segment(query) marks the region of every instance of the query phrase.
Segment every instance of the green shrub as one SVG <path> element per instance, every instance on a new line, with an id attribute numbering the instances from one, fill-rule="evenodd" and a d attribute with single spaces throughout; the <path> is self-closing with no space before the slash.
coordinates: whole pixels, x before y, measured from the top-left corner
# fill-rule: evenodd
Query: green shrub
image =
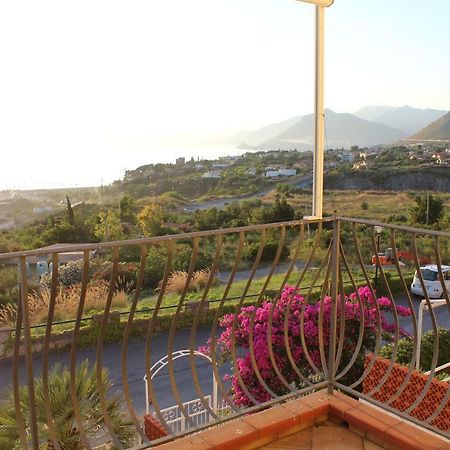
<path id="1" fill-rule="evenodd" d="M 262 254 L 261 258 L 261 262 L 270 262 L 274 261 L 279 246 L 279 242 L 275 240 L 268 240 L 265 244 Z M 244 258 L 250 261 L 255 261 L 256 257 L 259 250 L 260 244 L 259 242 L 255 242 L 248 245 L 245 250 Z M 280 257 L 280 261 L 285 260 L 289 255 L 289 250 L 287 246 L 283 244 Z"/>
<path id="2" fill-rule="evenodd" d="M 167 259 L 167 247 L 165 246 L 153 246 L 148 249 L 148 253 L 146 265 L 146 270 L 144 280 L 144 288 L 156 288 L 164 275 Z M 190 243 L 183 243 L 176 244 L 174 251 L 171 267 L 171 272 L 180 271 L 188 271 L 191 261 L 193 249 Z M 212 256 L 206 247 L 206 243 L 203 241 L 199 248 L 195 266 L 195 270 L 202 270 L 211 266 L 212 262 Z"/>
<path id="3" fill-rule="evenodd" d="M 421 370 L 426 371 L 431 369 L 434 350 L 434 333 L 432 329 L 423 335 L 421 339 L 421 355 L 420 366 Z M 439 341 L 437 367 L 450 361 L 450 329 L 438 328 Z M 404 338 L 399 340 L 396 358 L 396 362 L 405 365 L 410 363 L 414 349 L 414 343 L 412 338 Z M 387 344 L 380 349 L 380 356 L 381 356 L 387 359 L 391 358 L 394 346 L 391 344 Z"/>
<path id="4" fill-rule="evenodd" d="M 423 370 L 430 370 L 432 362 L 434 345 L 434 335 L 433 331 L 429 331 L 423 335 L 421 345 L 421 367 L 426 368 Z M 439 352 L 438 355 L 437 366 L 439 366 L 448 363 L 450 360 L 450 329 L 438 328 L 439 344 L 438 348 Z"/>
<path id="5" fill-rule="evenodd" d="M 166 247 L 162 248 L 151 246 L 148 250 L 144 280 L 144 288 L 156 288 L 161 280 L 163 278 L 167 259 L 167 252 Z"/>
<path id="6" fill-rule="evenodd" d="M 116 290 L 121 290 L 127 292 L 132 291 L 136 285 L 137 275 L 138 268 L 136 264 L 131 263 L 125 264 L 120 262 L 118 265 L 116 280 Z M 112 274 L 112 268 L 113 264 L 110 262 L 105 262 L 101 267 L 94 275 L 94 280 L 103 280 L 107 282 L 110 282 Z"/>
<path id="7" fill-rule="evenodd" d="M 8 267 L 0 270 L 0 305 L 14 302 L 17 300 L 18 290 L 18 271 L 16 267 Z"/>

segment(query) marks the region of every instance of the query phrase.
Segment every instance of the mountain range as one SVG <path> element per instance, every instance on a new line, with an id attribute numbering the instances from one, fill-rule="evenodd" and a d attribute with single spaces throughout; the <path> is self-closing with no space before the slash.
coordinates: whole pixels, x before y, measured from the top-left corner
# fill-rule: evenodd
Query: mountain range
<path id="1" fill-rule="evenodd" d="M 376 106 L 367 107 L 360 110 L 355 113 L 356 116 L 370 121 L 382 123 L 393 128 L 399 129 L 408 135 L 412 135 L 443 116 L 447 111 L 441 110 L 412 108 L 412 107 L 407 105 L 402 107 Z"/>
<path id="2" fill-rule="evenodd" d="M 325 122 L 326 144 L 327 148 L 348 148 L 354 145 L 362 147 L 368 147 L 392 143 L 420 132 L 422 129 L 443 116 L 447 111 L 414 108 L 409 106 L 400 107 L 378 106 L 369 106 L 359 110 L 355 114 L 337 113 L 330 110 L 325 110 Z M 274 124 L 266 126 L 256 131 L 240 133 L 236 138 L 240 148 L 265 150 L 272 149 L 296 149 L 300 151 L 312 149 L 314 142 L 314 114 L 301 117 L 296 117 Z M 433 129 L 444 126 L 439 124 Z"/>

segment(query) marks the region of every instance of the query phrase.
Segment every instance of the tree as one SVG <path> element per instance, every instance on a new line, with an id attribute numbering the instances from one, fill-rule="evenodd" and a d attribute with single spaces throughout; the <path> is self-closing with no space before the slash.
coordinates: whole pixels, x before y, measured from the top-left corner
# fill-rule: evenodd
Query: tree
<path id="1" fill-rule="evenodd" d="M 71 398 L 70 381 L 70 372 L 58 363 L 50 371 L 49 378 L 50 406 L 61 449 L 69 450 L 82 450 L 84 447 L 78 430 Z M 89 371 L 88 361 L 83 361 L 76 370 L 77 396 L 84 427 L 88 438 L 94 438 L 105 423 L 99 399 L 97 377 L 95 367 Z M 106 369 L 102 369 L 101 381 L 108 396 L 106 400 L 107 408 L 114 432 L 123 446 L 128 447 L 134 444 L 135 434 L 133 424 L 123 415 L 124 401 L 123 396 L 113 390 L 113 386 Z M 0 405 L 0 448 L 4 449 L 19 450 L 21 447 L 18 430 L 13 392 L 11 388 L 7 397 Z M 36 413 L 39 438 L 49 443 L 47 448 L 52 448 L 45 410 L 43 382 L 41 378 L 35 378 Z M 21 385 L 19 392 L 19 397 L 27 434 L 31 435 L 29 391 L 27 385 Z"/>
<path id="2" fill-rule="evenodd" d="M 285 196 L 281 196 L 277 194 L 275 198 L 275 204 L 273 208 L 273 215 L 272 222 L 277 222 L 290 221 L 294 219 L 295 215 L 294 209 L 288 203 Z"/>
<path id="3" fill-rule="evenodd" d="M 163 226 L 166 215 L 166 213 L 162 207 L 154 203 L 150 203 L 145 206 L 139 213 L 137 218 L 139 226 L 140 226 L 144 235 L 149 237 L 154 236 L 160 235 L 163 230 Z"/>
<path id="4" fill-rule="evenodd" d="M 221 228 L 224 226 L 223 220 L 224 216 L 223 212 L 215 207 L 203 210 L 196 210 L 194 214 L 194 228 L 199 231 L 209 230 Z"/>
<path id="5" fill-rule="evenodd" d="M 119 240 L 123 239 L 123 231 L 121 221 L 116 212 L 109 210 L 111 211 L 105 212 L 100 212 L 98 216 L 99 220 L 98 224 L 95 227 L 95 232 L 94 230 L 95 237 L 101 241 L 112 241 Z"/>
<path id="6" fill-rule="evenodd" d="M 131 197 L 126 195 L 121 198 L 119 205 L 120 219 L 125 222 L 132 224 L 136 223 L 136 204 L 135 200 Z"/>
<path id="7" fill-rule="evenodd" d="M 429 224 L 429 225 L 437 223 L 443 217 L 444 213 L 444 203 L 443 199 L 439 197 L 435 197 L 431 194 L 427 193 L 427 194 L 415 196 L 416 205 L 410 208 L 410 212 L 411 218 L 414 223 L 423 224 Z"/>
<path id="8" fill-rule="evenodd" d="M 45 244 L 45 245 L 49 245 L 59 243 L 71 243 L 84 242 L 89 241 L 90 234 L 88 228 L 84 224 L 78 225 L 73 225 L 67 222 L 63 222 L 59 223 L 55 223 L 46 227 L 42 233 L 41 237 Z"/>
<path id="9" fill-rule="evenodd" d="M 68 219 L 68 223 L 71 225 L 75 225 L 75 221 L 74 212 L 69 198 L 67 194 L 66 196 L 67 209 Z"/>
<path id="10" fill-rule="evenodd" d="M 293 208 L 288 203 L 285 196 L 278 194 L 275 197 L 275 202 L 274 206 L 263 206 L 254 210 L 252 213 L 252 222 L 257 224 L 290 221 L 295 218 L 295 212 Z"/>

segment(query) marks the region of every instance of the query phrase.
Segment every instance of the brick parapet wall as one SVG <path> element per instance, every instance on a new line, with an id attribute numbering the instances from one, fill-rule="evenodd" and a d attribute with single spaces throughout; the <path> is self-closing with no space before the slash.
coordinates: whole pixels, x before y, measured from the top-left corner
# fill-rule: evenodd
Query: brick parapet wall
<path id="1" fill-rule="evenodd" d="M 427 393 L 423 399 L 409 414 L 413 417 L 425 422 L 437 409 L 447 394 L 449 386 L 449 383 L 433 378 Z M 402 412 L 406 411 L 417 399 L 421 395 L 429 377 L 421 372 L 413 371 L 411 376 L 403 391 L 398 398 L 390 403 L 390 406 Z M 371 397 L 380 402 L 386 403 L 397 394 L 402 384 L 408 375 L 409 371 L 408 367 L 396 363 L 386 380 Z M 389 360 L 379 357 L 377 357 L 374 365 L 365 379 L 363 385 L 363 393 L 367 394 L 377 387 L 383 377 L 391 364 Z M 439 415 L 430 424 L 444 431 L 450 430 L 450 401 L 449 399 Z M 374 356 L 370 354 L 366 359 L 366 368 Z"/>

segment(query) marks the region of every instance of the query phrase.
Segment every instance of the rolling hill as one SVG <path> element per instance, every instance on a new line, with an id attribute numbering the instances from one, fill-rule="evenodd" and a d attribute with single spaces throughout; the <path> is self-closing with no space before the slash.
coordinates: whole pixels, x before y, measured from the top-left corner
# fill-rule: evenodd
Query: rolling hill
<path id="1" fill-rule="evenodd" d="M 355 113 L 356 116 L 370 121 L 382 123 L 390 127 L 398 129 L 410 135 L 418 132 L 428 125 L 435 121 L 444 115 L 447 111 L 441 110 L 416 108 L 406 105 L 407 106 L 397 107 L 374 106 L 364 108 Z"/>
<path id="2" fill-rule="evenodd" d="M 279 134 L 287 130 L 296 123 L 302 119 L 302 116 L 297 116 L 280 122 L 269 125 L 263 127 L 258 130 L 247 132 L 237 134 L 235 138 L 236 143 L 240 144 L 240 148 L 252 148 L 253 146 L 257 146 Z"/>
<path id="3" fill-rule="evenodd" d="M 439 140 L 450 141 L 450 111 L 442 117 L 429 125 L 417 133 L 411 136 L 409 139 L 414 140 Z"/>
<path id="4" fill-rule="evenodd" d="M 362 108 L 354 113 L 356 116 L 366 120 L 373 121 L 374 121 L 383 114 L 391 110 L 395 109 L 395 107 L 389 106 L 377 105 L 373 105 L 371 106 L 367 106 Z"/>
<path id="5" fill-rule="evenodd" d="M 325 116 L 326 134 L 327 138 L 326 143 L 327 148 L 349 148 L 354 145 L 362 147 L 367 147 L 384 144 L 395 141 L 406 136 L 406 133 L 379 123 L 371 122 L 357 117 L 351 114 L 341 113 L 336 113 L 330 110 L 326 110 Z M 288 149 L 307 150 L 312 149 L 314 142 L 314 115 L 305 116 L 305 117 L 287 130 L 257 146 L 258 149 Z"/>

